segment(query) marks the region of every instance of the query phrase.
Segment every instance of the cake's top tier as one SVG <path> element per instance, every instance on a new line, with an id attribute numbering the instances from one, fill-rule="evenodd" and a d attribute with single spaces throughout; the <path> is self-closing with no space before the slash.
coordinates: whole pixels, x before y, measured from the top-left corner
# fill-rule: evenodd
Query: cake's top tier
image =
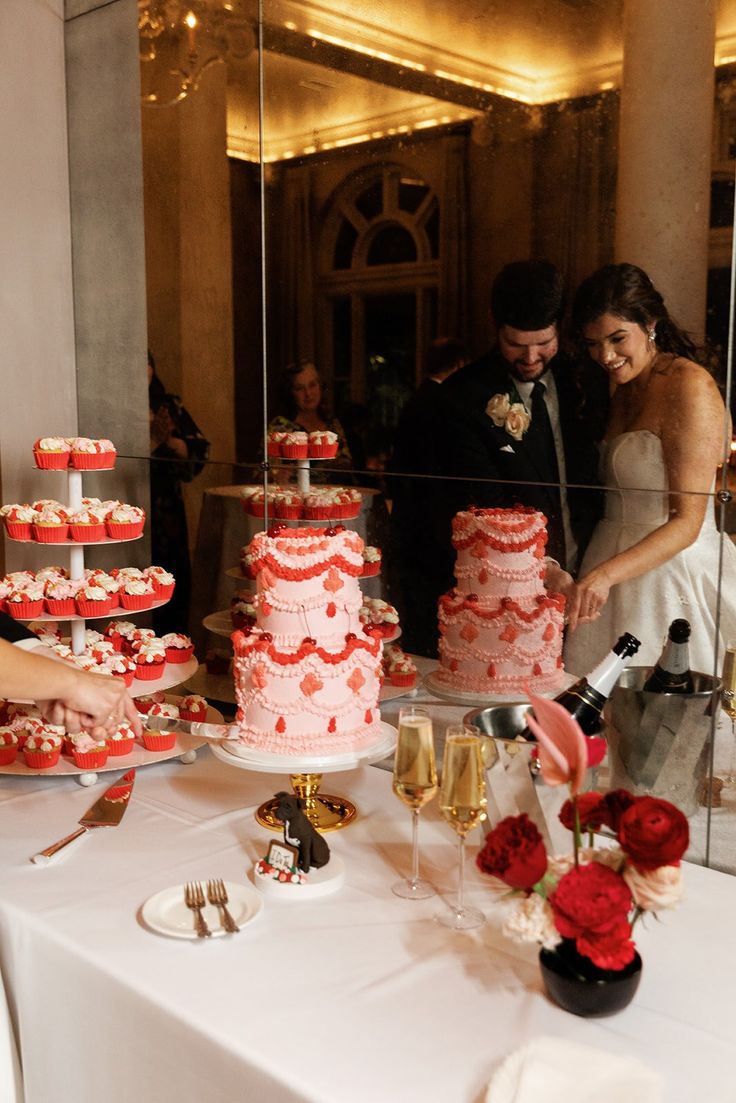
<path id="1" fill-rule="evenodd" d="M 547 540 L 546 519 L 543 513 L 530 508 L 518 507 L 514 509 L 474 509 L 458 513 L 453 520 L 453 544 L 457 552 L 456 570 L 457 588 L 461 593 L 475 593 L 480 597 L 523 596 L 538 593 L 542 587 L 544 550 Z"/>
<path id="2" fill-rule="evenodd" d="M 278 578 L 294 582 L 314 578 L 334 568 L 356 578 L 361 575 L 363 568 L 363 541 L 356 533 L 345 529 L 341 526 L 312 528 L 290 528 L 274 525 L 268 531 L 256 534 L 248 548 L 248 555 L 252 572 L 257 575 L 265 569 Z"/>

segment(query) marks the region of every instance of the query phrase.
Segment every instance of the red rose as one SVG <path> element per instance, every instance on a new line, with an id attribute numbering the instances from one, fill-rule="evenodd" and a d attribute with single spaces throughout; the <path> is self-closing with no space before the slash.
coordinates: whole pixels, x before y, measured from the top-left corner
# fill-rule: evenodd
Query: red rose
<path id="1" fill-rule="evenodd" d="M 480 870 L 498 878 L 511 887 L 521 889 L 530 889 L 544 876 L 547 866 L 547 856 L 542 836 L 526 813 L 517 816 L 504 818 L 486 837 L 484 845 L 477 857 L 476 862 Z"/>
<path id="2" fill-rule="evenodd" d="M 602 794 L 595 792 L 586 792 L 577 797 L 578 816 L 581 830 L 596 829 L 608 821 L 608 814 Z M 563 825 L 570 830 L 574 832 L 575 824 L 574 803 L 570 800 L 565 800 L 559 814 L 559 818 Z"/>
<path id="3" fill-rule="evenodd" d="M 618 830 L 618 841 L 633 865 L 642 870 L 652 870 L 664 865 L 674 864 L 681 859 L 689 845 L 689 824 L 683 813 L 669 802 L 648 796 L 644 796 L 635 800 L 621 815 Z"/>
<path id="4" fill-rule="evenodd" d="M 633 903 L 631 893 L 621 876 L 608 867 L 595 861 L 571 870 L 561 878 L 556 890 L 548 899 L 553 910 L 555 926 L 563 937 L 574 939 L 579 953 L 590 958 L 600 968 L 620 968 L 633 958 L 633 943 L 629 949 L 626 944 L 632 931 L 627 917 Z M 608 965 L 611 960 L 619 961 L 624 958 L 622 964 Z"/>
<path id="5" fill-rule="evenodd" d="M 594 768 L 602 762 L 607 752 L 607 743 L 605 739 L 599 736 L 588 736 L 586 739 L 586 744 L 589 768 Z"/>
<path id="6" fill-rule="evenodd" d="M 624 789 L 609 790 L 604 796 L 604 804 L 607 811 L 607 817 L 603 822 L 608 826 L 617 834 L 621 816 L 633 803 L 636 799 L 631 793 Z"/>

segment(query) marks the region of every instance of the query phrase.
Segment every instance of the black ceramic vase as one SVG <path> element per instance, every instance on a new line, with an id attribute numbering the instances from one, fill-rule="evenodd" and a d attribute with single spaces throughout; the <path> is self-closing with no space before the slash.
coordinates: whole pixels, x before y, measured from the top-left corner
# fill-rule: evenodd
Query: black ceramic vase
<path id="1" fill-rule="evenodd" d="M 598 1017 L 612 1014 L 625 1008 L 632 1000 L 636 992 L 641 978 L 642 962 L 638 952 L 630 963 L 621 970 L 605 970 L 597 967 L 589 959 L 578 954 L 573 940 L 563 940 L 554 951 L 542 949 L 539 955 L 540 967 L 546 991 L 552 1000 L 565 1010 L 582 1017 Z"/>

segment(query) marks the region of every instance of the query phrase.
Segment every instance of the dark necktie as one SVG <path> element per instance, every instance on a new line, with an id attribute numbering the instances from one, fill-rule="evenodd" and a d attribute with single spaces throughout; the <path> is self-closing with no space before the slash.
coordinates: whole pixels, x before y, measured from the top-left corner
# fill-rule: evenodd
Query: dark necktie
<path id="1" fill-rule="evenodd" d="M 553 430 L 544 396 L 547 385 L 538 379 L 534 384 L 531 394 L 531 424 L 530 429 L 538 443 L 540 451 L 544 456 L 550 475 L 550 481 L 559 482 L 559 472 Z"/>

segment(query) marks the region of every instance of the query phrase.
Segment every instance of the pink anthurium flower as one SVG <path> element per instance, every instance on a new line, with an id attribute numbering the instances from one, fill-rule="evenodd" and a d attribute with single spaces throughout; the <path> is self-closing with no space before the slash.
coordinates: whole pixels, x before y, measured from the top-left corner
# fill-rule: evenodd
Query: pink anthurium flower
<path id="1" fill-rule="evenodd" d="M 527 715 L 529 727 L 539 742 L 539 761 L 543 778 L 551 786 L 568 783 L 573 798 L 581 791 L 588 763 L 588 750 L 585 737 L 578 723 L 560 703 L 527 693 L 536 716 Z"/>

